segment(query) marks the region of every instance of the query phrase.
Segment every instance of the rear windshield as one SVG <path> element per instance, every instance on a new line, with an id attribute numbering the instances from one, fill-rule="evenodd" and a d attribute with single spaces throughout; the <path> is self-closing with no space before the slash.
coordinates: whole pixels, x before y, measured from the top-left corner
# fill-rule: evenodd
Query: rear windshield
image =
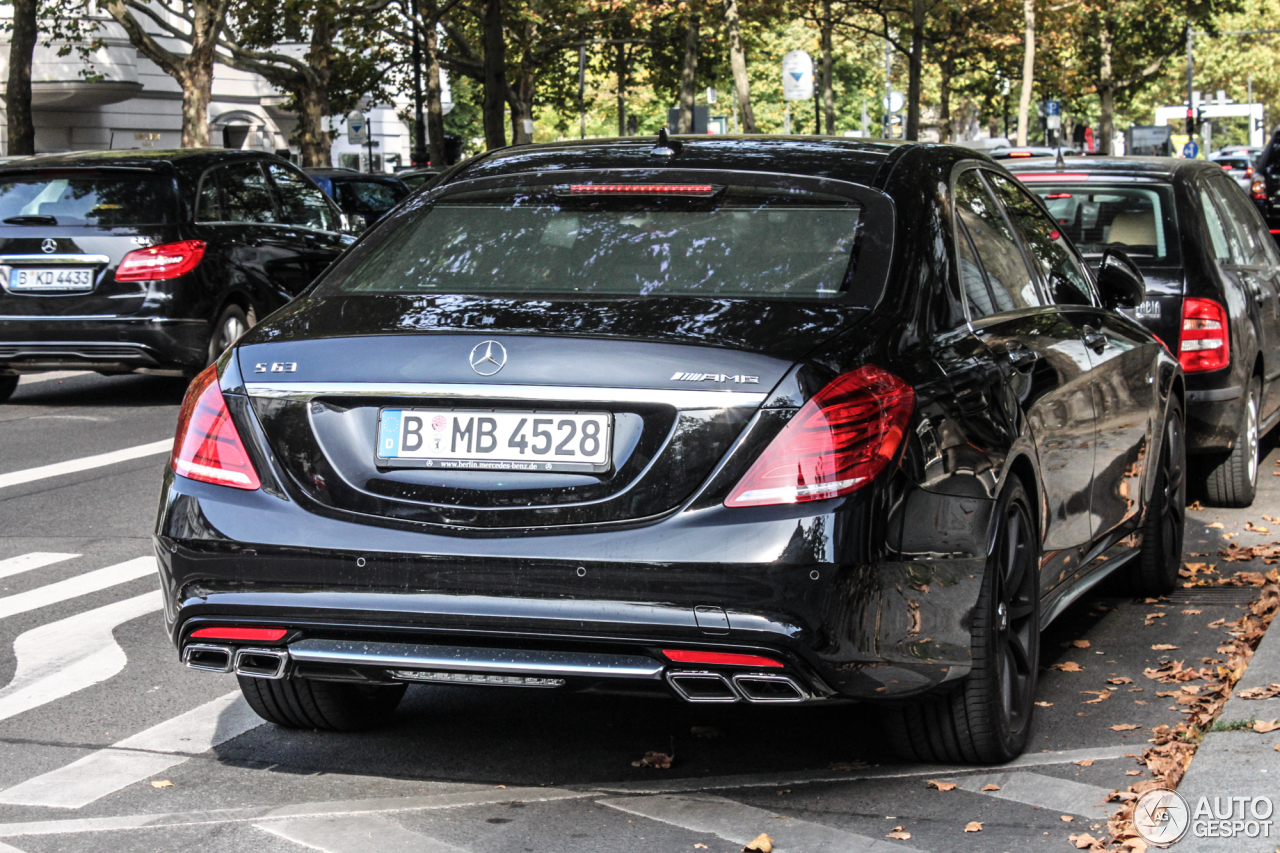
<path id="1" fill-rule="evenodd" d="M 1213 162 L 1225 168 L 1229 167 L 1233 169 L 1246 169 L 1251 165 L 1248 159 L 1241 157 L 1221 157 L 1213 159 Z"/>
<path id="2" fill-rule="evenodd" d="M 863 222 L 861 205 L 844 197 L 779 189 L 738 186 L 679 185 L 670 196 L 650 189 L 638 194 L 634 185 L 621 186 L 615 195 L 591 185 L 530 188 L 451 195 L 402 218 L 381 232 L 382 239 L 366 252 L 356 252 L 319 293 L 494 294 L 533 294 L 601 296 L 677 296 L 833 299 L 847 292 Z"/>
<path id="3" fill-rule="evenodd" d="M 1176 264 L 1179 258 L 1179 244 L 1172 190 L 1168 185 L 1101 184 L 1091 181 L 1087 183 L 1066 183 L 1059 185 L 1037 182 L 1027 187 L 1043 199 L 1065 235 L 1069 237 L 1086 257 L 1100 257 L 1109 244 L 1119 244 L 1140 264 Z"/>
<path id="4" fill-rule="evenodd" d="M 349 181 L 333 181 L 339 206 L 346 212 L 359 213 L 378 213 L 387 211 L 408 194 L 401 185 L 381 182 L 353 180 Z"/>
<path id="5" fill-rule="evenodd" d="M 173 221 L 175 201 L 172 179 L 151 175 L 123 175 L 96 173 L 63 173 L 31 173 L 0 177 L 0 221 L 9 224 L 88 225 L 108 227 L 165 224 Z"/>

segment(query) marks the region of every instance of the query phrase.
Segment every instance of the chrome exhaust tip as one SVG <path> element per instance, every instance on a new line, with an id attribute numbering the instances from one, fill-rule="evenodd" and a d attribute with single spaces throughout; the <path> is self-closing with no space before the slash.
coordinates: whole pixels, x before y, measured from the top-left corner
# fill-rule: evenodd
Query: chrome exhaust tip
<path id="1" fill-rule="evenodd" d="M 722 674 L 715 672 L 674 671 L 666 673 L 666 680 L 679 697 L 686 701 L 696 703 L 730 703 L 739 701 L 740 697 L 730 681 Z"/>
<path id="2" fill-rule="evenodd" d="M 220 673 L 226 673 L 232 671 L 233 651 L 230 646 L 207 644 L 188 644 L 183 648 L 182 659 L 184 665 L 192 669 Z"/>
<path id="3" fill-rule="evenodd" d="M 788 675 L 755 673 L 735 674 L 732 679 L 733 685 L 747 701 L 754 703 L 797 703 L 807 701 L 810 697 L 809 692 Z"/>
<path id="4" fill-rule="evenodd" d="M 238 675 L 263 679 L 278 680 L 285 677 L 290 657 L 287 649 L 240 648 L 236 650 L 234 658 L 234 672 Z"/>

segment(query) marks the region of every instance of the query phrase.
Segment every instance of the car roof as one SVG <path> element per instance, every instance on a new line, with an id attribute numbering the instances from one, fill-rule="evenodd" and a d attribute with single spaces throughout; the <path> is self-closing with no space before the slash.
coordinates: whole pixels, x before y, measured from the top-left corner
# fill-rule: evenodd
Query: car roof
<path id="1" fill-rule="evenodd" d="M 0 170 L 23 170 L 54 167 L 85 168 L 107 166 L 162 170 L 167 168 L 203 169 L 213 165 L 247 159 L 269 159 L 284 162 L 282 158 L 268 152 L 213 148 L 193 148 L 189 149 L 148 150 L 144 149 L 102 150 L 36 155 L 0 165 Z"/>
<path id="2" fill-rule="evenodd" d="M 1065 157 L 1061 169 L 1056 165 L 1056 161 L 1043 159 L 1002 161 L 1012 173 L 1047 172 L 1066 172 L 1092 174 L 1113 174 L 1118 176 L 1145 177 L 1156 179 L 1171 180 L 1175 177 L 1206 170 L 1221 172 L 1221 168 L 1205 160 L 1180 159 L 1168 157 L 1137 157 L 1121 156 L 1105 157 L 1092 156 L 1088 157 Z"/>
<path id="3" fill-rule="evenodd" d="M 528 172 L 541 173 L 580 169 L 671 168 L 790 173 L 829 177 L 871 186 L 881 165 L 905 145 L 898 142 L 822 136 L 787 136 L 673 135 L 668 138 L 680 150 L 673 156 L 654 155 L 658 140 L 654 136 L 617 138 L 512 146 L 475 157 L 452 173 L 454 181 Z M 966 148 L 965 154 L 983 156 Z"/>

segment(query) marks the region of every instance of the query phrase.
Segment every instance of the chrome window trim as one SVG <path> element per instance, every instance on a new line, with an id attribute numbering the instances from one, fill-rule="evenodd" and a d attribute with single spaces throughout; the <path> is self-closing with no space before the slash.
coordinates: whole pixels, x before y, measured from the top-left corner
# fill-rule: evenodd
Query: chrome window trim
<path id="1" fill-rule="evenodd" d="M 0 265 L 23 264 L 60 265 L 105 265 L 110 263 L 110 256 L 99 254 L 68 254 L 64 253 L 52 254 L 22 254 L 0 255 Z"/>
<path id="2" fill-rule="evenodd" d="M 662 389 L 567 386 L 505 385 L 500 384 L 368 383 L 344 382 L 333 383 L 313 382 L 263 383 L 245 382 L 246 393 L 252 397 L 306 401 L 323 396 L 392 397 L 429 400 L 450 399 L 588 403 L 644 403 L 666 405 L 682 410 L 758 407 L 767 399 L 767 393 L 726 390 Z"/>

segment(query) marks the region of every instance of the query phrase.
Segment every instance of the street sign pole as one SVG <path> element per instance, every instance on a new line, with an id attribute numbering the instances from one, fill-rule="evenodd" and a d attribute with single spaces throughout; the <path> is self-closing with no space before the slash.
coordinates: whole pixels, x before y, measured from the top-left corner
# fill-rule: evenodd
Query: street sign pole
<path id="1" fill-rule="evenodd" d="M 803 50 L 794 50 L 787 53 L 782 61 L 783 95 L 786 102 L 785 131 L 788 135 L 792 132 L 791 123 L 791 101 L 807 101 L 815 95 L 814 77 L 814 66 L 811 56 Z"/>

